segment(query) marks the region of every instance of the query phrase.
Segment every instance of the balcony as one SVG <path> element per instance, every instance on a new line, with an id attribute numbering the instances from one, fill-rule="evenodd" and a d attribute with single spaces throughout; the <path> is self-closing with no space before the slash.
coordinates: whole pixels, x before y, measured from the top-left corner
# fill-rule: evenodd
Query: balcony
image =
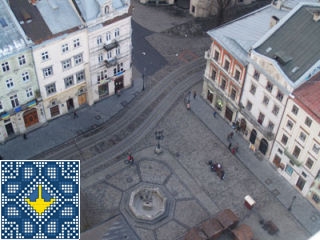
<path id="1" fill-rule="evenodd" d="M 119 45 L 118 41 L 113 41 L 112 43 L 108 44 L 104 44 L 103 48 L 107 51 L 109 51 L 119 46 Z"/>
<path id="2" fill-rule="evenodd" d="M 263 127 L 253 115 L 246 109 L 242 107 L 240 112 L 254 127 L 255 128 L 269 141 L 275 140 L 274 139 L 274 135 L 270 130 L 265 127 Z"/>
<path id="3" fill-rule="evenodd" d="M 106 67 L 111 67 L 116 65 L 118 61 L 117 62 L 117 58 L 113 58 L 113 59 L 106 60 L 104 61 L 106 65 Z"/>
<path id="4" fill-rule="evenodd" d="M 301 162 L 292 154 L 286 149 L 285 148 L 284 153 L 290 160 L 290 163 L 293 165 L 299 166 L 298 167 L 302 165 L 302 162 Z"/>

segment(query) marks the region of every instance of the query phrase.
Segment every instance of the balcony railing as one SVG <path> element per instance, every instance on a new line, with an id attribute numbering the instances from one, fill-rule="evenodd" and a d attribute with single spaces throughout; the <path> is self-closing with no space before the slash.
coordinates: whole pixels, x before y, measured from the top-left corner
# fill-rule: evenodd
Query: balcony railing
<path id="1" fill-rule="evenodd" d="M 112 43 L 108 44 L 104 44 L 103 48 L 107 51 L 109 51 L 119 46 L 119 45 L 118 41 L 113 41 Z"/>
<path id="2" fill-rule="evenodd" d="M 285 148 L 284 153 L 288 158 L 289 158 L 292 165 L 294 165 L 298 166 L 298 167 L 302 165 L 302 162 L 301 162 L 292 154 L 286 149 Z"/>
<path id="3" fill-rule="evenodd" d="M 114 59 L 106 60 L 105 61 L 106 67 L 111 67 L 116 65 L 117 63 L 117 58 L 112 58 Z"/>
<path id="4" fill-rule="evenodd" d="M 274 135 L 269 129 L 262 126 L 258 121 L 247 109 L 243 108 L 241 108 L 241 112 L 244 117 L 264 136 L 270 141 L 274 140 Z"/>

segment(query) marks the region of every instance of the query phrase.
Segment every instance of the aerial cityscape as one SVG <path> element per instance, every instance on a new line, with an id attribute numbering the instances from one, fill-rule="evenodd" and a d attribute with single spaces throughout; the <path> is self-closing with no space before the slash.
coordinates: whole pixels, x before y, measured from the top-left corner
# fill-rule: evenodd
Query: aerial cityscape
<path id="1" fill-rule="evenodd" d="M 300 240 L 310 239 L 320 231 L 320 95 L 320 2 L 316 0 L 260 0 L 217 0 L 213 1 L 195 0 L 159 1 L 145 0 L 0 0 L 0 55 L 1 61 L 0 76 L 2 84 L 0 95 L 0 148 L 2 183 L 2 214 L 0 238 L 55 239 L 81 235 L 81 239 L 186 240 L 208 239 L 227 240 L 295 239 Z M 20 184 L 12 182 L 6 174 L 13 169 L 9 161 L 32 161 L 27 169 L 42 169 L 41 161 L 46 161 L 51 177 L 62 168 L 72 175 L 72 186 L 67 189 L 68 176 L 60 173 L 64 193 L 74 194 L 70 201 L 76 208 L 66 206 L 64 212 L 80 211 L 72 224 L 49 223 L 40 235 L 33 222 L 24 222 L 23 233 L 15 233 L 16 216 L 20 216 L 21 206 L 8 204 L 7 196 L 20 190 Z M 23 198 L 37 210 L 42 222 L 55 204 L 54 191 L 44 187 L 44 180 Z M 50 195 L 50 204 L 44 200 L 42 208 L 34 204 L 32 193 L 42 200 Z M 24 172 L 23 182 L 33 174 Z"/>

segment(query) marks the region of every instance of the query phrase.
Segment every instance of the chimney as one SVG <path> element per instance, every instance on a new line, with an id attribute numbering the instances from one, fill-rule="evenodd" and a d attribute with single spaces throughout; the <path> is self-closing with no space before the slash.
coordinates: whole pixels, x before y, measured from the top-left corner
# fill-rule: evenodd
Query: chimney
<path id="1" fill-rule="evenodd" d="M 272 16 L 270 22 L 270 28 L 271 28 L 279 22 L 279 18 L 275 16 Z"/>
<path id="2" fill-rule="evenodd" d="M 313 14 L 313 19 L 316 23 L 317 22 L 320 20 L 320 11 L 315 11 Z"/>
<path id="3" fill-rule="evenodd" d="M 29 0 L 29 3 L 35 6 L 37 2 L 37 0 Z"/>
<path id="4" fill-rule="evenodd" d="M 273 7 L 274 5 L 276 9 L 281 9 L 282 5 L 283 5 L 283 1 L 281 0 L 273 0 L 272 3 Z"/>

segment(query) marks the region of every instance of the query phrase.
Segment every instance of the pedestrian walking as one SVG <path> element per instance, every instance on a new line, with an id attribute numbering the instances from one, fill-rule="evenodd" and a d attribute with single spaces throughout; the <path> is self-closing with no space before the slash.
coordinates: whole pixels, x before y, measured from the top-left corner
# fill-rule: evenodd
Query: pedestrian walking
<path id="1" fill-rule="evenodd" d="M 132 152 L 128 152 L 128 163 L 133 164 L 134 163 L 134 159 L 131 153 Z"/>
<path id="2" fill-rule="evenodd" d="M 225 173 L 224 170 L 221 170 L 220 175 L 220 179 L 223 180 L 224 180 Z"/>
<path id="3" fill-rule="evenodd" d="M 232 149 L 231 151 L 233 155 L 234 154 L 238 151 L 238 144 L 236 144 Z"/>
<path id="4" fill-rule="evenodd" d="M 217 112 L 215 110 L 213 113 L 214 118 L 216 118 Z"/>
<path id="5" fill-rule="evenodd" d="M 193 98 L 196 99 L 197 94 L 195 90 L 193 93 Z"/>
<path id="6" fill-rule="evenodd" d="M 228 146 L 228 149 L 231 150 L 232 145 L 231 141 Z"/>
<path id="7" fill-rule="evenodd" d="M 23 135 L 23 139 L 26 140 L 27 138 L 27 136 L 25 132 Z"/>
<path id="8" fill-rule="evenodd" d="M 227 135 L 227 140 L 230 141 L 233 137 L 234 133 L 232 132 Z"/>
<path id="9" fill-rule="evenodd" d="M 74 110 L 73 115 L 73 117 L 74 119 L 79 117 L 76 111 L 77 110 Z"/>

